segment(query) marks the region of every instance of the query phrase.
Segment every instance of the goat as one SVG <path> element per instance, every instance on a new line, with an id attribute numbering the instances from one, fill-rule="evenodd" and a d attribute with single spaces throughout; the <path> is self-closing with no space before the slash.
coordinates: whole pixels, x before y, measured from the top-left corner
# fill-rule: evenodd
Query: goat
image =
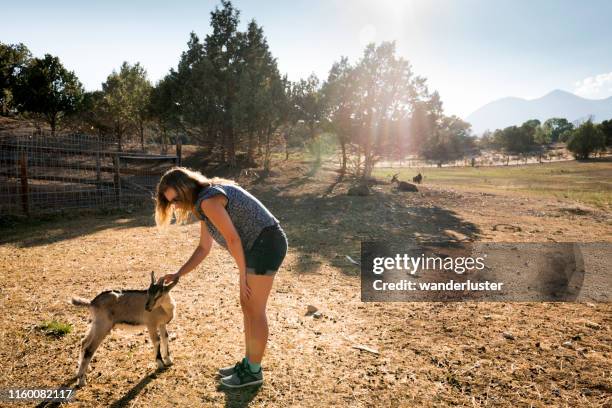
<path id="1" fill-rule="evenodd" d="M 421 174 L 422 173 L 418 173 L 418 175 L 414 177 L 413 178 L 413 182 L 418 183 L 416 184 L 420 184 L 423 178 Z"/>
<path id="2" fill-rule="evenodd" d="M 402 191 L 411 192 L 416 192 L 418 191 L 417 187 L 413 184 L 404 181 L 400 181 L 397 177 L 399 173 L 398 173 L 392 176 L 391 183 L 397 183 L 397 186 L 398 190 Z"/>
<path id="3" fill-rule="evenodd" d="M 146 326 L 153 344 L 158 369 L 162 369 L 173 365 L 168 345 L 168 334 L 166 326 L 174 317 L 175 304 L 169 292 L 178 283 L 178 279 L 166 286 L 161 282 L 156 284 L 154 272 L 151 272 L 151 284 L 147 290 L 115 290 L 101 292 L 91 301 L 81 298 L 72 297 L 71 303 L 76 306 L 88 307 L 92 317 L 89 332 L 81 343 L 81 351 L 77 376 L 79 386 L 86 385 L 86 372 L 89 364 L 96 350 L 113 328 L 117 327 L 121 328 Z"/>

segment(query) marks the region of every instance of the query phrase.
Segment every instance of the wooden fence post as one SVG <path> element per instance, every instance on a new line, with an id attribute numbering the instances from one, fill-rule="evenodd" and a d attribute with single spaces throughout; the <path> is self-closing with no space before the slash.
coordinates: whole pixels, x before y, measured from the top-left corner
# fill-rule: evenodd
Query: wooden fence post
<path id="1" fill-rule="evenodd" d="M 21 194 L 22 208 L 24 213 L 28 216 L 30 215 L 29 206 L 29 188 L 28 184 L 27 161 L 27 153 L 23 150 L 20 155 L 20 170 L 21 190 Z"/>
<path id="2" fill-rule="evenodd" d="M 120 161 L 119 154 L 115 154 L 113 157 L 114 167 L 114 182 L 115 194 L 117 198 L 119 205 L 120 208 L 121 206 L 121 198 L 122 194 L 121 189 L 120 164 Z"/>
<path id="3" fill-rule="evenodd" d="M 101 168 L 100 150 L 96 151 L 96 182 L 99 183 L 100 183 L 101 179 L 101 171 L 100 166 Z"/>

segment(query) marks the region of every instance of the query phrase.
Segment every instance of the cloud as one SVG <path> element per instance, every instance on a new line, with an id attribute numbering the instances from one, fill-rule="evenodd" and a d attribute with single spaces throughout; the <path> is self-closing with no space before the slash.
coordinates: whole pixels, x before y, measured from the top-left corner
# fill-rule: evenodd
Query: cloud
<path id="1" fill-rule="evenodd" d="M 594 76 L 588 77 L 578 81 L 575 84 L 575 93 L 580 96 L 588 98 L 605 98 L 612 95 L 612 71 Z"/>

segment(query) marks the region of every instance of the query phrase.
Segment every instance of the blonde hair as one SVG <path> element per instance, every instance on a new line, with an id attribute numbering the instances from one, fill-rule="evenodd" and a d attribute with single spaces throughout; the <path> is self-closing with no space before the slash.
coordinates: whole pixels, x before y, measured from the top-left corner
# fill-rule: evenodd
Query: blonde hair
<path id="1" fill-rule="evenodd" d="M 216 184 L 227 184 L 238 185 L 234 180 L 217 177 L 209 178 L 197 171 L 184 167 L 174 167 L 165 172 L 157 185 L 155 199 L 155 221 L 158 226 L 165 226 L 170 223 L 173 214 L 177 223 L 183 223 L 187 221 L 191 214 L 195 212 L 195 205 L 199 192 L 206 187 Z M 177 203 L 172 203 L 167 200 L 164 193 L 169 187 L 174 188 L 177 194 L 175 199 Z"/>

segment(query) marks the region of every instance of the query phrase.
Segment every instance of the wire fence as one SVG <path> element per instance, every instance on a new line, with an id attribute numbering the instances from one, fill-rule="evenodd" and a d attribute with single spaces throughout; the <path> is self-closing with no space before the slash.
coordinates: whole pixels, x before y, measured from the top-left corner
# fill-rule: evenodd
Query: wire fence
<path id="1" fill-rule="evenodd" d="M 142 150 L 131 149 L 119 151 L 117 143 L 102 137 L 76 133 L 50 133 L 34 131 L 0 132 L 0 215 L 33 215 L 73 209 L 100 208 L 121 208 L 150 202 L 156 185 L 161 175 L 172 166 L 180 164 L 180 155 L 149 154 Z"/>

